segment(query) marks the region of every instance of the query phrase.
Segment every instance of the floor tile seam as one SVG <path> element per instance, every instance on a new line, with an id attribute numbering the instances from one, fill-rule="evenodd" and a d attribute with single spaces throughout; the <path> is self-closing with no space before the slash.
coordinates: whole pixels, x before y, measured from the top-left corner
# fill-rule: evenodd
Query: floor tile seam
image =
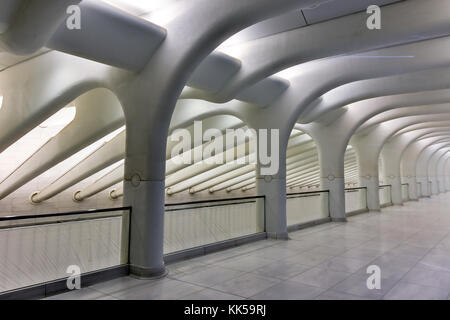
<path id="1" fill-rule="evenodd" d="M 187 284 L 194 285 L 200 287 L 201 287 L 203 288 L 196 291 L 190 293 L 196 293 L 202 291 L 205 287 L 201 285 L 189 283 L 190 282 L 183 281 L 176 279 L 169 279 L 172 281 L 176 281 L 183 282 Z M 120 299 L 120 297 L 119 296 L 115 296 L 112 294 L 110 295 L 114 298 Z M 125 291 L 128 291 L 128 289 L 124 290 L 121 292 Z M 151 289 L 151 288 L 152 287 L 148 288 Z M 116 294 L 118 293 L 113 293 Z M 141 286 L 140 284 L 139 286 Z"/>
<path id="2" fill-rule="evenodd" d="M 211 289 L 219 292 L 233 295 L 238 296 L 245 299 L 249 299 L 246 297 L 242 296 L 232 293 L 228 292 L 215 288 L 215 286 L 219 285 L 237 278 L 242 277 L 246 275 L 250 275 L 259 276 L 272 279 L 277 281 L 276 285 L 282 282 L 283 282 L 283 280 L 256 274 L 251 271 L 245 271 L 234 269 L 228 268 L 229 270 L 241 272 L 243 273 L 234 278 L 230 278 L 230 279 L 219 282 L 211 286 L 205 285 L 195 284 L 197 283 L 186 281 L 188 280 L 183 280 L 175 279 L 178 281 L 193 285 L 199 286 L 203 287 L 207 289 Z M 271 286 L 266 289 L 273 287 Z M 264 267 L 263 265 L 261 268 Z M 265 289 L 261 290 L 264 291 Z M 195 291 L 198 292 L 200 291 Z M 259 293 L 262 291 L 258 292 Z"/>
<path id="3" fill-rule="evenodd" d="M 392 286 L 390 290 L 383 295 L 382 299 L 400 283 L 420 262 L 423 258 L 419 260 L 397 281 L 394 286 Z M 429 248 L 424 256 L 426 256 L 432 249 L 431 247 L 430 250 Z"/>

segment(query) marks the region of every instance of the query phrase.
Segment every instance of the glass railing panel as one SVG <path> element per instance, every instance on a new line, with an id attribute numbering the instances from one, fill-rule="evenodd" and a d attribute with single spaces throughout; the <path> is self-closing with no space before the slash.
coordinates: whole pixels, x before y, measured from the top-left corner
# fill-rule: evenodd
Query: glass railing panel
<path id="1" fill-rule="evenodd" d="M 409 199 L 409 184 L 403 184 L 401 185 L 402 201 L 408 201 Z"/>
<path id="2" fill-rule="evenodd" d="M 73 265 L 80 268 L 81 273 L 91 272 L 128 263 L 129 216 L 130 212 L 129 208 L 119 208 L 119 209 L 57 214 L 21 216 L 9 217 L 0 217 L 0 292 L 6 291 L 51 281 L 68 277 L 67 268 Z"/>
<path id="3" fill-rule="evenodd" d="M 328 191 L 319 191 L 315 192 L 311 192 L 290 194 L 287 195 L 286 211 L 287 217 L 287 225 L 292 226 L 306 223 L 321 220 L 330 216 L 329 209 L 329 201 L 328 197 L 329 195 Z"/>
<path id="4" fill-rule="evenodd" d="M 164 232 L 164 253 L 166 254 L 203 246 L 215 243 L 260 233 L 265 231 L 264 212 L 264 197 L 249 197 L 249 198 L 216 200 L 212 201 L 204 201 L 181 204 L 166 204 Z"/>
<path id="5" fill-rule="evenodd" d="M 363 187 L 361 188 L 351 188 L 345 189 L 345 200 L 346 214 L 351 214 L 349 213 L 358 212 L 367 209 L 367 188 Z"/>
<path id="6" fill-rule="evenodd" d="M 381 185 L 383 186 L 379 186 L 379 193 L 380 205 L 383 206 L 391 205 L 392 204 L 391 189 L 391 185 Z"/>

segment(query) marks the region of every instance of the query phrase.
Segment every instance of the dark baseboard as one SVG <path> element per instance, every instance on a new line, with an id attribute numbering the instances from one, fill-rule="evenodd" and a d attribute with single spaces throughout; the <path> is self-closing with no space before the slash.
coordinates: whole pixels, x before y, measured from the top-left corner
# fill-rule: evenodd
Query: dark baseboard
<path id="1" fill-rule="evenodd" d="M 56 280 L 34 285 L 0 293 L 0 300 L 29 300 L 40 299 L 54 295 L 72 291 L 67 288 L 67 278 L 64 278 Z M 81 287 L 85 287 L 124 276 L 129 275 L 129 268 L 127 264 L 100 270 L 81 274 Z"/>
<path id="2" fill-rule="evenodd" d="M 346 213 L 346 217 L 356 216 L 357 215 L 369 212 L 369 209 L 365 208 L 363 209 L 357 210 Z"/>
<path id="3" fill-rule="evenodd" d="M 247 243 L 265 239 L 267 238 L 267 234 L 265 232 L 261 232 L 256 234 L 233 239 L 223 241 L 207 245 L 185 250 L 164 255 L 164 263 L 168 264 L 204 255 L 234 247 Z"/>
<path id="4" fill-rule="evenodd" d="M 325 218 L 312 221 L 304 223 L 299 224 L 291 225 L 287 227 L 287 231 L 290 232 L 296 231 L 310 227 L 326 223 L 331 222 L 331 218 L 327 217 L 329 218 Z"/>

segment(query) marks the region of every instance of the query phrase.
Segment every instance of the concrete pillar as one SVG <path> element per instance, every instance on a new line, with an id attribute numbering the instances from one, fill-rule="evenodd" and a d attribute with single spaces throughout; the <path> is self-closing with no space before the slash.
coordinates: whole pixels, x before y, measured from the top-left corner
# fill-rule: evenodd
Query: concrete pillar
<path id="1" fill-rule="evenodd" d="M 366 187 L 367 189 L 367 205 L 369 210 L 372 211 L 380 211 L 379 188 L 379 180 L 378 176 L 371 176 L 368 175 L 364 176 L 360 176 L 360 183 L 361 187 Z"/>
<path id="2" fill-rule="evenodd" d="M 287 230 L 286 205 L 286 179 L 282 178 L 267 176 L 266 177 L 258 176 L 256 180 L 257 195 L 265 195 L 265 213 L 266 231 L 269 238 L 276 239 L 287 239 L 288 235 Z"/>
<path id="3" fill-rule="evenodd" d="M 409 184 L 408 185 L 408 190 L 409 200 L 412 201 L 417 201 L 418 199 L 418 194 L 419 190 L 417 190 L 417 182 L 415 177 L 413 176 L 403 176 L 401 179 L 403 183 Z"/>
<path id="4" fill-rule="evenodd" d="M 148 278 L 160 277 L 166 273 L 163 258 L 164 236 L 165 194 L 166 151 L 170 120 L 168 115 L 157 111 L 152 104 L 152 100 L 143 99 L 140 95 L 130 95 L 130 100 L 125 102 L 126 107 L 135 105 L 135 109 L 125 108 L 126 120 L 126 141 L 124 187 L 124 205 L 132 207 L 130 237 L 130 272 L 137 277 Z M 148 116 L 143 118 L 145 110 Z M 139 97 L 144 100 L 137 99 Z"/>
<path id="5" fill-rule="evenodd" d="M 345 195 L 344 162 L 345 147 L 341 148 L 330 139 L 328 142 L 321 139 L 318 144 L 320 164 L 321 166 L 321 188 L 324 190 L 329 190 L 329 196 L 330 216 L 333 221 L 342 222 L 346 222 Z"/>
<path id="6" fill-rule="evenodd" d="M 268 129 L 269 126 L 261 121 L 256 127 L 262 131 L 258 131 L 258 152 L 256 174 L 256 185 L 257 195 L 265 195 L 265 213 L 266 231 L 269 238 L 278 239 L 288 239 L 287 227 L 286 206 L 286 151 L 290 133 L 285 129 Z M 264 164 L 261 158 L 261 149 L 267 141 L 267 150 L 271 157 L 270 165 Z M 268 134 L 266 139 L 262 139 L 264 131 Z"/>
<path id="7" fill-rule="evenodd" d="M 273 114 L 271 109 L 260 110 L 254 109 L 250 106 L 241 112 L 241 116 L 249 126 L 256 131 L 258 138 L 256 177 L 256 190 L 258 196 L 265 196 L 265 215 L 266 231 L 269 238 L 286 240 L 288 239 L 286 209 L 286 163 L 287 149 L 291 133 L 295 123 L 295 118 L 288 119 L 286 115 L 280 112 Z M 270 159 L 270 164 L 265 164 L 261 157 L 261 147 L 265 148 Z M 258 201 L 258 206 L 262 203 Z"/>
<path id="8" fill-rule="evenodd" d="M 148 278 L 162 276 L 166 274 L 163 258 L 163 241 L 165 202 L 164 181 L 139 181 L 136 177 L 130 181 L 126 180 L 124 183 L 124 204 L 132 206 L 130 244 L 130 272 L 139 277 Z"/>
<path id="9" fill-rule="evenodd" d="M 415 141 L 410 144 L 405 150 L 401 156 L 401 166 L 402 176 L 411 182 L 411 178 L 415 178 L 414 187 L 415 185 L 417 189 L 417 182 L 421 188 L 414 193 L 411 192 L 411 196 L 415 196 L 419 198 L 424 197 L 428 195 L 427 189 L 428 183 L 428 176 L 424 177 L 423 175 L 418 175 L 416 171 L 417 159 L 423 147 L 426 143 L 422 141 Z M 412 185 L 410 182 L 410 192 Z"/>
<path id="10" fill-rule="evenodd" d="M 428 177 L 429 176 L 416 176 L 416 180 L 418 184 L 419 182 L 420 188 L 420 197 L 430 197 L 431 195 L 429 188 Z"/>
<path id="11" fill-rule="evenodd" d="M 355 148 L 358 158 L 360 182 L 360 187 L 367 187 L 367 205 L 369 210 L 374 211 L 380 211 L 379 190 L 379 170 L 378 166 L 379 150 L 381 147 L 374 145 L 375 141 L 370 141 L 370 136 L 359 137 L 355 136 L 351 141 L 352 146 Z"/>
<path id="12" fill-rule="evenodd" d="M 392 203 L 395 205 L 403 205 L 403 202 L 401 188 L 401 181 L 400 176 L 399 176 L 390 175 L 386 177 L 386 181 L 388 185 L 391 185 L 391 195 Z"/>
<path id="13" fill-rule="evenodd" d="M 391 197 L 393 205 L 402 205 L 403 203 L 401 188 L 402 181 L 401 178 L 400 161 L 400 157 L 397 151 L 393 150 L 391 145 L 387 144 L 381 153 L 381 157 L 384 169 L 384 177 L 386 184 L 391 185 Z"/>
<path id="14" fill-rule="evenodd" d="M 345 199 L 345 185 L 343 177 L 337 177 L 330 175 L 326 177 L 321 177 L 321 188 L 325 190 L 329 190 L 329 206 L 330 214 L 332 221 L 339 222 L 344 222 L 348 220 L 346 220 Z"/>
<path id="15" fill-rule="evenodd" d="M 351 136 L 347 129 L 352 126 L 352 121 L 353 117 L 342 117 L 330 124 L 318 122 L 306 125 L 302 125 L 305 131 L 309 133 L 314 140 L 318 148 L 320 167 L 320 177 L 321 189 L 325 190 L 329 190 L 329 204 L 330 216 L 333 221 L 346 222 L 345 193 L 344 159 L 347 146 Z"/>
<path id="16" fill-rule="evenodd" d="M 205 0 L 191 0 L 182 4 L 183 14 L 178 15 L 167 23 L 166 27 L 170 34 L 140 73 L 130 80 L 116 88 L 119 99 L 125 107 L 125 115 L 127 127 L 124 187 L 124 204 L 133 206 L 131 221 L 130 262 L 132 274 L 143 277 L 156 277 L 165 274 L 163 258 L 163 245 L 165 189 L 165 174 L 167 139 L 171 118 L 178 99 L 190 76 L 201 62 L 206 57 L 223 41 L 235 33 L 257 22 L 288 10 L 298 3 L 294 0 L 282 0 L 275 2 L 268 0 L 235 1 L 232 5 L 211 5 Z M 192 23 L 192 21 L 202 21 L 202 23 Z"/>

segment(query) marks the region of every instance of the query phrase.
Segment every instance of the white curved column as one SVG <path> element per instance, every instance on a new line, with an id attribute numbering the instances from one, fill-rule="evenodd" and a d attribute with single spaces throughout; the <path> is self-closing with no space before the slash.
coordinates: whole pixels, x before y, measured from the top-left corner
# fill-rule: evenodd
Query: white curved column
<path id="1" fill-rule="evenodd" d="M 134 208 L 131 220 L 130 255 L 132 273 L 140 276 L 149 277 L 164 274 L 163 246 L 165 187 L 166 144 L 171 118 L 177 101 L 190 76 L 201 61 L 229 36 L 250 25 L 293 8 L 297 5 L 307 5 L 315 2 L 307 0 L 281 0 L 276 2 L 269 0 L 235 0 L 226 2 L 206 0 L 194 0 L 182 2 L 183 14 L 174 15 L 173 19 L 167 22 L 165 26 L 168 31 L 169 36 L 153 55 L 144 69 L 133 80 L 115 89 L 125 108 L 127 130 L 124 187 L 124 204 Z M 192 21 L 203 21 L 193 25 Z M 174 6 L 178 10 L 182 8 Z"/>

